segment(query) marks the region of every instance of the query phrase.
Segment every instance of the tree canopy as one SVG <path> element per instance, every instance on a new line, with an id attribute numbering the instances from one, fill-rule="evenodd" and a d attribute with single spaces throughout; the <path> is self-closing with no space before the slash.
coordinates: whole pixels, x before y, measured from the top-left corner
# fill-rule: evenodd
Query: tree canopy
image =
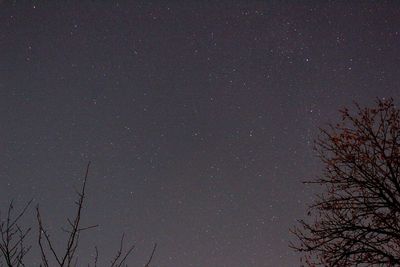
<path id="1" fill-rule="evenodd" d="M 317 196 L 316 200 L 309 208 L 309 220 L 301 220 L 298 226 L 292 230 L 299 242 L 290 244 L 294 249 L 304 254 L 303 261 L 307 266 L 400 266 L 400 260 L 400 111 L 396 106 L 393 99 L 383 100 L 377 99 L 376 106 L 369 108 L 363 108 L 356 104 L 356 112 L 351 112 L 346 108 L 340 111 L 341 115 L 341 122 L 321 130 L 320 135 L 316 142 L 316 150 L 323 164 L 323 172 L 321 176 L 310 182 L 322 186 L 322 191 Z"/>

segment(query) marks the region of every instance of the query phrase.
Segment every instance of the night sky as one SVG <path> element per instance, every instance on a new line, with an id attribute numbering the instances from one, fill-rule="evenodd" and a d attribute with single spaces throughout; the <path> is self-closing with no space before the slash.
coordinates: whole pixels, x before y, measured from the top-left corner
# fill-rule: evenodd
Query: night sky
<path id="1" fill-rule="evenodd" d="M 0 6 L 0 201 L 2 211 L 13 198 L 19 207 L 32 198 L 41 205 L 43 219 L 58 248 L 63 247 L 61 227 L 74 210 L 75 191 L 81 184 L 87 162 L 92 161 L 88 183 L 87 200 L 83 217 L 86 225 L 99 223 L 99 227 L 83 234 L 79 255 L 81 267 L 91 259 L 96 244 L 99 249 L 101 266 L 107 266 L 118 247 L 122 232 L 128 244 L 137 244 L 128 266 L 144 266 L 155 241 L 159 245 L 152 265 L 160 267 L 195 267 L 299 266 L 299 256 L 287 247 L 293 238 L 288 229 L 303 217 L 316 189 L 302 184 L 320 173 L 321 166 L 312 149 L 318 128 L 339 119 L 337 110 L 356 101 L 363 105 L 372 105 L 375 98 L 394 97 L 397 104 L 400 91 L 400 3 L 396 1 L 172 1 L 135 2 L 127 1 L 1 1 Z M 34 248 L 28 256 L 30 266 L 37 266 L 40 256 Z M 24 224 L 36 227 L 33 207 L 25 217 Z"/>

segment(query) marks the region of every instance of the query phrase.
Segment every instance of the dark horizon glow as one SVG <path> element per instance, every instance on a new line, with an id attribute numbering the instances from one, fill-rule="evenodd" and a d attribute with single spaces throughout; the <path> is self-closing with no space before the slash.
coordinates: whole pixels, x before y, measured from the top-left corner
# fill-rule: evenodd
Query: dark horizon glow
<path id="1" fill-rule="evenodd" d="M 60 227 L 73 212 L 74 188 L 79 188 L 88 160 L 92 162 L 88 182 L 87 203 L 83 214 L 85 224 L 99 223 L 100 227 L 83 235 L 79 256 L 83 267 L 94 252 L 94 245 L 99 246 L 101 266 L 106 266 L 117 250 L 122 232 L 128 241 L 137 245 L 128 263 L 130 267 L 146 263 L 154 242 L 159 244 L 152 265 L 162 267 L 188 267 L 299 266 L 299 255 L 287 248 L 291 237 L 289 230 L 297 220 L 305 217 L 306 206 L 312 199 L 315 189 L 300 183 L 319 174 L 320 164 L 312 149 L 318 128 L 339 119 L 338 109 L 355 101 L 364 106 L 373 104 L 374 98 L 393 97 L 398 104 L 400 73 L 400 6 L 396 1 L 372 2 L 351 1 L 343 2 L 220 1 L 216 2 L 187 1 L 168 3 L 160 1 L 144 4 L 125 1 L 57 1 L 25 3 L 0 1 L 0 205 L 2 211 L 12 198 L 21 206 L 31 198 L 42 207 L 44 220 L 52 236 L 58 240 L 63 236 Z M 39 255 L 34 248 L 27 258 L 37 267 Z M 36 227 L 33 210 L 26 215 L 24 222 Z"/>

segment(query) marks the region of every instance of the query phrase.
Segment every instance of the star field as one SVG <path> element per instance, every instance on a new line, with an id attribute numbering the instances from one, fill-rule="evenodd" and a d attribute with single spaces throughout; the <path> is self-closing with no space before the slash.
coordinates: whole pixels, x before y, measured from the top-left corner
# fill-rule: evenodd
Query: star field
<path id="1" fill-rule="evenodd" d="M 31 198 L 40 203 L 46 227 L 57 240 L 64 236 L 60 228 L 74 211 L 75 188 L 79 188 L 87 162 L 91 161 L 84 220 L 86 224 L 99 223 L 99 227 L 83 235 L 79 256 L 82 266 L 93 256 L 95 244 L 99 249 L 101 266 L 106 266 L 117 250 L 122 232 L 129 244 L 136 244 L 135 251 L 128 261 L 129 266 L 144 265 L 155 241 L 159 245 L 152 265 L 163 267 L 188 267 L 299 266 L 299 255 L 287 248 L 292 237 L 289 230 L 305 213 L 315 191 L 300 182 L 319 175 L 320 165 L 312 149 L 318 128 L 339 118 L 337 110 L 354 102 L 369 106 L 376 97 L 399 97 L 400 67 L 400 5 L 394 1 L 366 2 L 298 1 L 184 1 L 180 2 L 76 1 L 24 2 L 0 1 L 0 202 L 2 211 L 12 198 L 21 206 Z M 34 248 L 27 257 L 33 266 L 39 266 L 39 255 Z M 35 226 L 33 208 L 24 219 L 25 224 Z"/>

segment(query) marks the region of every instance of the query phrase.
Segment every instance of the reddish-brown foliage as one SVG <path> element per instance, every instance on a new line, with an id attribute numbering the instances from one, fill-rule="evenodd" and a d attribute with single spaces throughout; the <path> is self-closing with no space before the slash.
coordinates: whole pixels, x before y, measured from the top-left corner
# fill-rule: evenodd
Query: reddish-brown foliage
<path id="1" fill-rule="evenodd" d="M 301 220 L 300 225 L 292 230 L 300 242 L 290 245 L 296 250 L 304 253 L 303 263 L 308 266 L 400 266 L 400 260 L 400 115 L 400 111 L 394 104 L 393 98 L 388 100 L 377 100 L 376 107 L 372 108 L 362 108 L 356 104 L 357 111 L 354 115 L 347 109 L 341 110 L 342 121 L 338 124 L 329 126 L 327 130 L 322 128 L 320 137 L 316 142 L 316 149 L 324 165 L 323 176 L 309 183 L 315 183 L 323 186 L 323 193 L 319 194 L 317 200 L 310 207 L 310 221 Z"/>

